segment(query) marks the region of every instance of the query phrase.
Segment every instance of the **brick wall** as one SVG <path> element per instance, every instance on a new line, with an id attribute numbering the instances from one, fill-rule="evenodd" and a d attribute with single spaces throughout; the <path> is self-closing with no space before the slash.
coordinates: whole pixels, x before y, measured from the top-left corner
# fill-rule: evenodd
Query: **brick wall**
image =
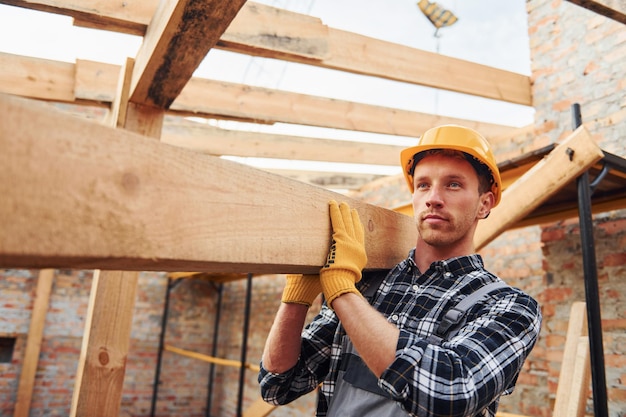
<path id="1" fill-rule="evenodd" d="M 574 102 L 580 103 L 584 123 L 603 150 L 626 157 L 626 103 L 624 93 L 626 79 L 626 26 L 564 1 L 532 1 L 528 4 L 533 82 L 533 94 L 536 112 L 535 127 L 543 129 L 540 133 L 555 142 L 569 134 L 571 127 L 570 105 Z M 597 257 L 609 405 L 609 412 L 612 417 L 626 416 L 626 370 L 623 358 L 626 352 L 623 341 L 626 300 L 622 295 L 626 278 L 624 239 L 626 210 L 595 215 L 593 223 Z M 541 342 L 548 373 L 548 395 L 552 399 L 556 389 L 565 327 L 572 301 L 584 300 L 584 291 L 578 219 L 565 219 L 559 223 L 542 226 L 542 236 L 546 289 L 539 299 L 545 311 L 545 337 Z M 588 415 L 593 413 L 592 402 L 587 402 Z"/>
<path id="2" fill-rule="evenodd" d="M 92 271 L 56 270 L 54 279 L 34 387 L 31 416 L 68 416 L 70 407 L 92 280 Z M 120 414 L 125 417 L 148 417 L 150 413 L 167 279 L 165 273 L 140 273 Z M 17 337 L 12 362 L 0 364 L 0 416 L 12 416 L 34 299 L 38 270 L 0 270 L 0 336 Z M 219 285 L 208 280 L 184 279 L 172 286 L 164 344 L 208 355 L 212 354 Z M 162 361 L 156 416 L 174 416 L 205 417 L 211 366 L 206 362 L 164 351 Z M 265 339 L 280 301 L 284 280 L 282 276 L 254 277 L 246 363 L 259 365 Z M 241 357 L 247 280 L 238 280 L 223 284 L 223 295 L 216 357 L 238 361 Z M 212 416 L 236 416 L 239 388 L 239 367 L 216 366 L 212 394 Z M 315 393 L 277 410 L 272 414 L 279 417 L 308 413 L 315 408 Z M 244 410 L 259 397 L 257 372 L 246 369 L 244 383 Z M 310 318 L 319 310 L 319 302 L 311 309 Z"/>

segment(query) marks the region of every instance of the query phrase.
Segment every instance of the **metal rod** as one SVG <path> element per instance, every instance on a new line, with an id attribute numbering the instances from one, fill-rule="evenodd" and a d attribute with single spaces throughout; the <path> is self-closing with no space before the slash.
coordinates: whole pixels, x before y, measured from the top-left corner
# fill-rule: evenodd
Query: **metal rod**
<path id="1" fill-rule="evenodd" d="M 595 417 L 608 417 L 608 404 L 604 358 L 600 303 L 595 248 L 593 233 L 593 225 L 591 205 L 591 186 L 587 170 L 577 180 L 579 215 L 583 263 L 586 305 L 587 310 L 590 351 L 594 413 Z M 575 103 L 572 107 L 574 128 L 578 128 L 582 123 L 582 119 L 579 105 Z"/>
<path id="2" fill-rule="evenodd" d="M 586 172 L 578 178 L 579 210 L 584 277 L 590 351 L 594 413 L 595 417 L 608 417 L 607 394 L 601 321 L 601 315 L 596 260 L 591 209 L 589 174 Z"/>
<path id="3" fill-rule="evenodd" d="M 153 385 L 153 392 L 151 402 L 150 416 L 155 417 L 156 405 L 160 382 L 160 378 L 162 358 L 165 337 L 168 318 L 169 306 L 171 291 L 177 281 L 173 283 L 172 282 L 171 278 L 167 277 L 167 282 L 161 324 L 161 330 L 159 338 L 159 342 L 157 356 L 157 360 Z"/>
<path id="4" fill-rule="evenodd" d="M 241 356 L 241 363 L 239 383 L 239 388 L 237 408 L 237 417 L 241 417 L 242 415 L 243 398 L 245 370 L 247 366 L 245 366 L 247 355 L 248 333 L 250 317 L 250 312 L 252 289 L 252 275 L 250 272 L 247 276 L 247 285 L 245 305 L 244 321 L 243 336 Z"/>
<path id="5" fill-rule="evenodd" d="M 218 347 L 219 326 L 221 315 L 222 303 L 223 285 L 221 282 L 218 286 L 218 293 L 216 310 L 216 314 L 214 324 L 214 329 L 212 351 L 212 356 L 216 358 Z M 215 363 L 210 364 L 209 378 L 207 390 L 207 400 L 206 411 L 205 413 L 206 417 L 210 417 L 211 415 L 213 391 L 213 384 L 215 376 Z"/>

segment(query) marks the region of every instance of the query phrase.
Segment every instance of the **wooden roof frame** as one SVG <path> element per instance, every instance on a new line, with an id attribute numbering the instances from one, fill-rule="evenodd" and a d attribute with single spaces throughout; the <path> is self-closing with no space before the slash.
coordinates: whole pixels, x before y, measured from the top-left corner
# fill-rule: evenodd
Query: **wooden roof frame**
<path id="1" fill-rule="evenodd" d="M 122 269 L 126 270 L 96 272 L 71 412 L 72 416 L 118 415 L 138 270 L 188 270 L 231 272 L 314 272 L 324 261 L 330 234 L 326 203 L 329 199 L 345 197 L 297 182 L 146 138 L 160 138 L 166 112 L 173 110 L 188 114 L 208 111 L 192 107 L 181 110 L 174 108 L 190 82 L 191 75 L 209 50 L 214 47 L 374 76 L 531 106 L 530 78 L 329 28 L 314 19 L 238 0 L 192 0 L 142 2 L 139 8 L 102 10 L 112 4 L 93 0 L 78 2 L 50 0 L 33 1 L 9 0 L 2 3 L 74 16 L 81 25 L 146 34 L 138 55 L 117 73 L 112 122 L 121 130 L 79 120 L 27 101 L 4 95 L 0 96 L 0 139 L 3 149 L 0 159 L 5 177 L 0 183 L 0 223 L 4 232 L 0 239 L 0 267 L 54 267 Z M 410 217 L 347 199 L 361 213 L 367 232 L 369 268 L 386 268 L 403 258 L 416 239 Z M 277 36 L 263 37 L 269 27 L 306 32 L 287 45 L 274 42 Z M 232 108 L 226 118 L 250 118 L 250 108 Z M 305 123 L 313 124 L 318 98 L 305 97 L 311 108 Z M 394 124 L 393 134 L 403 134 L 395 110 L 385 109 Z M 364 131 L 376 131 L 370 114 L 358 121 Z M 72 94 L 44 99 L 75 102 L 74 87 L 80 84 L 71 82 Z M 52 63 L 66 79 L 75 67 Z M 344 128 L 355 128 L 348 111 L 341 113 L 349 122 Z M 257 98 L 269 92 L 256 89 Z M 233 85 L 211 85 L 232 90 Z M 415 124 L 405 130 L 415 135 Z M 263 224 L 272 224 L 271 229 L 258 227 Z M 181 222 L 181 213 L 191 215 Z"/>

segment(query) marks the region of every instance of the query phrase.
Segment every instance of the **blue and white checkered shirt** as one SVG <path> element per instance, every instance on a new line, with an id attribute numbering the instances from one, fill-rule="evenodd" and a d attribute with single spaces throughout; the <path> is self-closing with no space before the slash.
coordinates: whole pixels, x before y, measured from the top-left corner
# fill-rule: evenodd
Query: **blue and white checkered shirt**
<path id="1" fill-rule="evenodd" d="M 484 269 L 482 258 L 478 255 L 466 256 L 435 262 L 422 274 L 414 263 L 414 248 L 408 256 L 388 273 L 369 302 L 400 330 L 395 359 L 378 380 L 378 385 L 410 415 L 422 417 L 457 416 L 494 416 L 501 395 L 511 393 L 523 364 L 538 338 L 542 316 L 537 302 L 519 289 L 508 287 L 495 290 L 471 308 L 463 325 L 451 331 L 441 345 L 430 344 L 426 339 L 435 332 L 445 312 L 465 297 L 484 285 L 500 279 Z M 318 316 L 303 330 L 301 355 L 295 367 L 282 374 L 271 373 L 261 366 L 259 381 L 263 398 L 268 402 L 277 405 L 286 404 L 315 389 L 323 381 L 318 401 L 317 417 L 326 416 L 330 399 L 333 395 L 342 357 L 342 338 L 346 334 L 335 313 L 324 304 Z M 367 272 L 358 285 L 363 293 L 369 284 Z"/>

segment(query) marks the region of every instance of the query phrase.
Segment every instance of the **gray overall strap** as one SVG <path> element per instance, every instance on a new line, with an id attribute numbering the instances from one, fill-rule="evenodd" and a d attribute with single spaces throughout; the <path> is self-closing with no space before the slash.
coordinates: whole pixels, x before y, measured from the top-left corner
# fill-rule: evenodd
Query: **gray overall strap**
<path id="1" fill-rule="evenodd" d="M 485 285 L 476 291 L 470 294 L 462 300 L 455 306 L 448 310 L 442 320 L 437 329 L 436 333 L 428 337 L 428 342 L 440 345 L 448 331 L 456 325 L 458 325 L 469 310 L 473 306 L 485 296 L 496 289 L 500 288 L 509 287 L 504 281 L 496 281 Z"/>

